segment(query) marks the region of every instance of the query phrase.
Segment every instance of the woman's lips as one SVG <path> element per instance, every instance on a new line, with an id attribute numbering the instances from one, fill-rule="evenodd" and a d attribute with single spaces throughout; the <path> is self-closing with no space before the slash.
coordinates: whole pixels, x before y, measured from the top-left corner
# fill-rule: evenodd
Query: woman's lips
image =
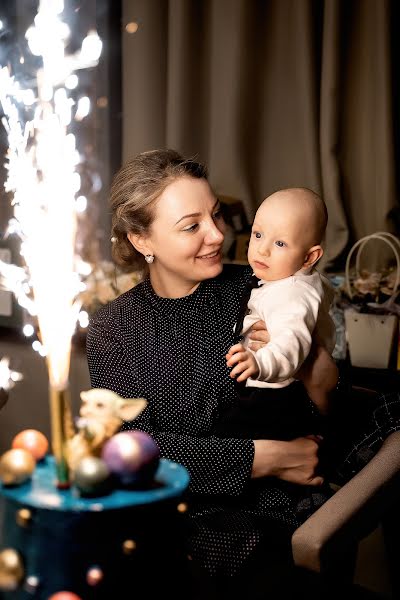
<path id="1" fill-rule="evenodd" d="M 202 260 L 210 261 L 221 258 L 220 257 L 220 250 L 215 250 L 217 251 L 203 255 L 195 257 Z"/>

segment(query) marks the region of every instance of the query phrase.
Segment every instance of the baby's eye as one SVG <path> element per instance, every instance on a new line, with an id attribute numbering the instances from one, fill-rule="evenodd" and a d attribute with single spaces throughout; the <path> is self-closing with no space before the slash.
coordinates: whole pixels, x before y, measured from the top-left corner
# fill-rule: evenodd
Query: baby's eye
<path id="1" fill-rule="evenodd" d="M 193 232 L 198 228 L 198 224 L 193 224 L 189 226 L 188 226 L 183 229 L 183 231 L 192 232 Z"/>
<path id="2" fill-rule="evenodd" d="M 253 231 L 253 236 L 254 234 L 255 238 L 260 239 L 261 237 L 261 233 L 257 231 Z"/>
<path id="3" fill-rule="evenodd" d="M 287 245 L 282 241 L 278 240 L 275 242 L 276 246 L 280 247 L 284 247 Z"/>

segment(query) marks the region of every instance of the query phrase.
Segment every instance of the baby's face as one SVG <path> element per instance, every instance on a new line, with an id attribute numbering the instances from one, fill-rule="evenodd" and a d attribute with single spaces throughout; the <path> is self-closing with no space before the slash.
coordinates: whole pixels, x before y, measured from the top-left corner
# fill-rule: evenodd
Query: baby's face
<path id="1" fill-rule="evenodd" d="M 256 276 L 266 281 L 273 281 L 289 277 L 295 273 L 303 267 L 309 247 L 310 233 L 307 229 L 307 223 L 297 205 L 286 202 L 266 201 L 261 205 L 256 214 L 252 228 L 248 252 L 248 260 Z"/>

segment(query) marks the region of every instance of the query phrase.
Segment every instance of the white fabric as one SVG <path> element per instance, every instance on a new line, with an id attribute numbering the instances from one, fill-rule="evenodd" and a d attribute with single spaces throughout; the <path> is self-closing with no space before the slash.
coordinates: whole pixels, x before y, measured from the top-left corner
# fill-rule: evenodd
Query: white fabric
<path id="1" fill-rule="evenodd" d="M 248 305 L 248 311 L 243 324 L 244 345 L 247 347 L 250 342 L 247 337 L 250 328 L 258 320 L 264 320 L 270 335 L 270 342 L 260 350 L 253 352 L 259 368 L 259 374 L 257 380 L 249 378 L 245 384 L 250 387 L 265 387 L 274 388 L 287 386 L 294 380 L 294 376 L 307 356 L 311 348 L 312 338 L 332 353 L 335 345 L 335 326 L 329 314 L 329 310 L 333 297 L 333 289 L 328 280 L 313 269 L 312 273 L 306 274 L 301 271 L 290 277 L 280 280 L 269 282 L 260 280 L 259 287 L 252 291 Z"/>

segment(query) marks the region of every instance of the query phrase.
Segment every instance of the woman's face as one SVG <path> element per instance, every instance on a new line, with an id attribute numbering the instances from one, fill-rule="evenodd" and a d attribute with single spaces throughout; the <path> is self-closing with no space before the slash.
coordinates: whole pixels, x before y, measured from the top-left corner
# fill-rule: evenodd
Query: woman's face
<path id="1" fill-rule="evenodd" d="M 179 297 L 191 293 L 201 281 L 217 276 L 222 271 L 222 256 L 221 252 L 224 236 L 225 225 L 222 217 L 220 205 L 206 180 L 187 177 L 183 177 L 174 181 L 166 188 L 157 201 L 154 220 L 145 241 L 148 252 L 156 257 L 150 268 L 151 281 L 156 293 L 170 297 Z"/>

